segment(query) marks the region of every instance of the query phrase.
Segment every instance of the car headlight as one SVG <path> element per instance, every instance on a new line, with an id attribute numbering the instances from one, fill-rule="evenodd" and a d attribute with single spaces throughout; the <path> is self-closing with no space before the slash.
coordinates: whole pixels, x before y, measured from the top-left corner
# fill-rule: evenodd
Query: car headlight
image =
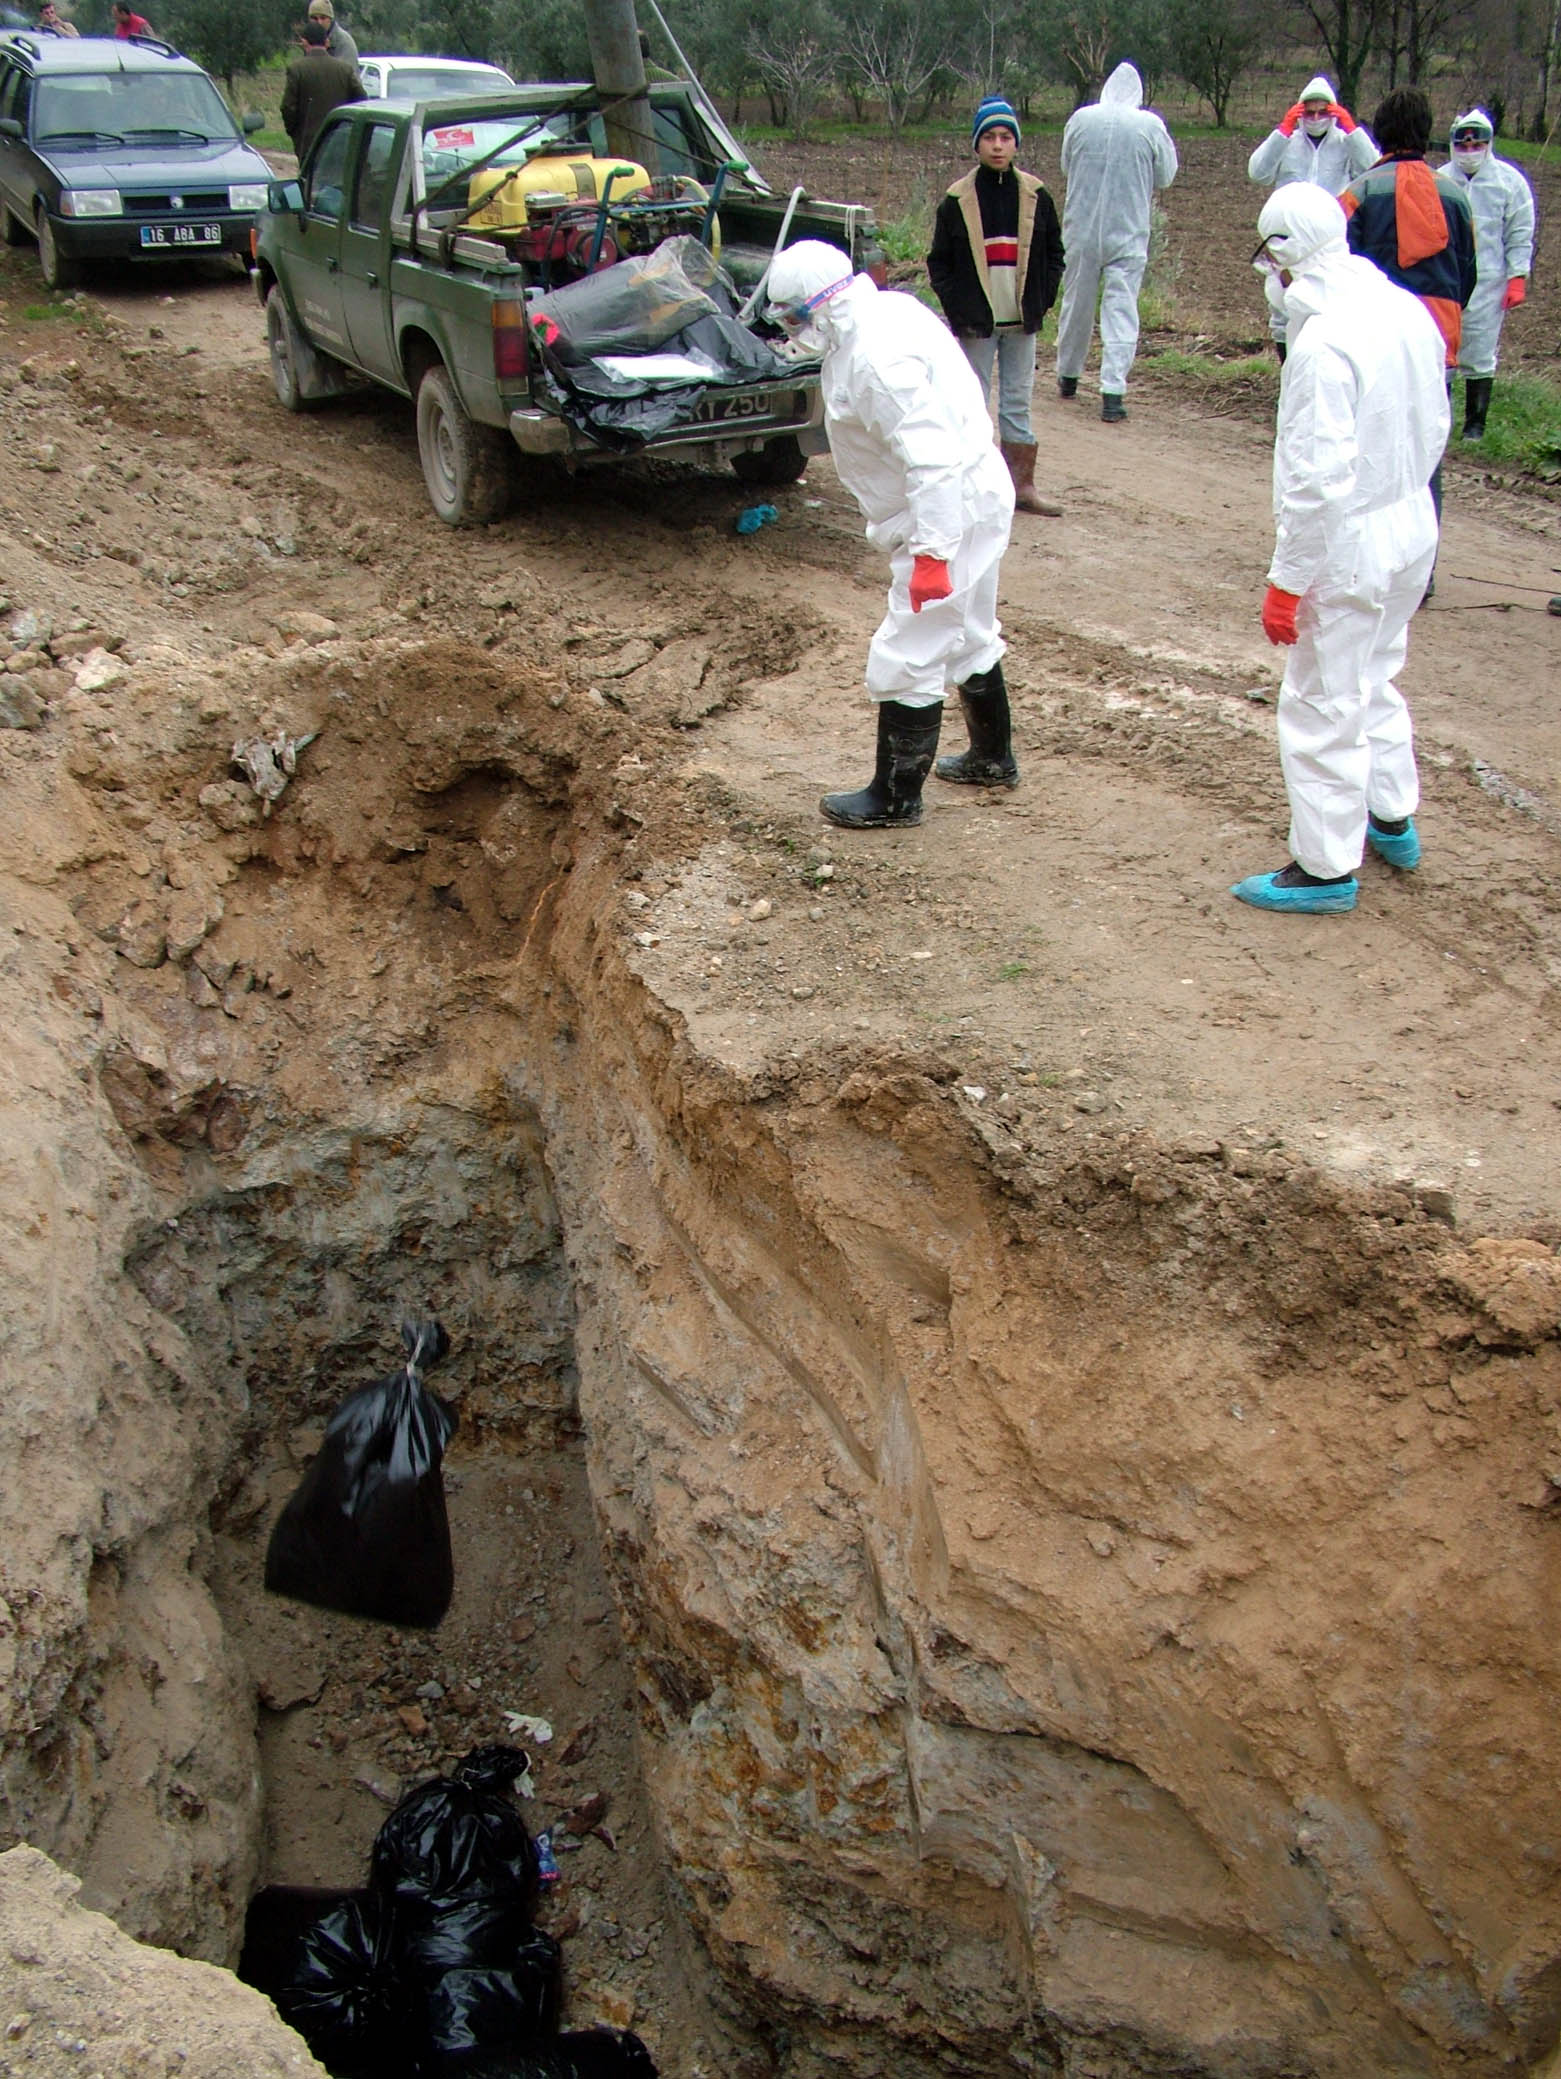
<path id="1" fill-rule="evenodd" d="M 123 214 L 120 190 L 110 189 L 64 191 L 61 197 L 61 215 L 78 218 L 116 216 Z"/>
<path id="2" fill-rule="evenodd" d="M 228 190 L 230 210 L 234 212 L 258 212 L 266 209 L 268 201 L 268 185 L 262 183 L 231 185 Z"/>

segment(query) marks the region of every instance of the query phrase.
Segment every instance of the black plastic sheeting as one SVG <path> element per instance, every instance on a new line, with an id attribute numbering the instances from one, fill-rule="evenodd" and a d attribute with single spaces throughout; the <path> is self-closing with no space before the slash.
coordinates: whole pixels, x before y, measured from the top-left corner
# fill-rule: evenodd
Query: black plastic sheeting
<path id="1" fill-rule="evenodd" d="M 495 1744 L 474 1750 L 451 1774 L 411 1790 L 386 1820 L 373 1845 L 369 1886 L 345 1893 L 267 1886 L 250 1903 L 238 1975 L 268 1995 L 336 2079 L 652 2079 L 657 2068 L 637 2036 L 608 2029 L 558 2035 L 562 1975 L 559 1943 L 531 1923 L 538 1897 L 537 1852 L 507 1789 L 528 1763 L 520 1749 Z"/>
<path id="2" fill-rule="evenodd" d="M 568 420 L 600 444 L 627 452 L 696 420 L 710 390 L 765 382 L 802 384 L 812 374 L 779 357 L 769 344 L 737 319 L 738 294 L 732 282 L 695 238 L 669 240 L 652 254 L 608 268 L 535 300 L 529 310 L 533 338 L 554 403 Z M 683 353 L 709 364 L 708 378 L 671 385 L 638 379 L 603 368 L 599 357 L 649 351 Z"/>
<path id="3" fill-rule="evenodd" d="M 401 1369 L 354 1392 L 331 1416 L 322 1446 L 278 1520 L 267 1551 L 265 1586 L 274 1592 L 329 1609 L 405 1626 L 433 1628 L 447 1613 L 453 1589 L 453 1567 L 441 1467 L 445 1447 L 457 1424 L 456 1413 L 425 1388 L 421 1374 L 448 1353 L 449 1339 L 438 1321 L 408 1321 L 400 1329 L 407 1360 Z"/>

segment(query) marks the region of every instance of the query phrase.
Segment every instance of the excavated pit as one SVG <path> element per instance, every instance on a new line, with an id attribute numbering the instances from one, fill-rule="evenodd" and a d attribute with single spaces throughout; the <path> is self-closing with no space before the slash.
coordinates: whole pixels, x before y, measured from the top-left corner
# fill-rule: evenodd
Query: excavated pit
<path id="1" fill-rule="evenodd" d="M 16 1622 L 6 1825 L 82 1871 L 88 1901 L 185 1952 L 228 1961 L 255 1882 L 354 1883 L 387 1800 L 527 1711 L 553 1720 L 537 1822 L 606 1794 L 609 1840 L 586 1828 L 549 1910 L 566 1941 L 572 2018 L 636 2026 L 672 2075 L 1335 2075 L 1511 2072 L 1557 2033 L 1552 1605 L 1561 1269 L 1541 1229 L 1463 1241 L 1429 1186 L 1320 1171 L 1274 1136 L 1173 1135 L 1089 1090 L 1047 1128 L 1052 1079 L 963 1020 L 941 1039 L 916 1024 L 916 970 L 874 982 L 884 1009 L 817 1028 L 785 934 L 737 946 L 738 924 L 812 901 L 847 965 L 886 883 L 928 920 L 960 914 L 914 860 L 837 864 L 688 747 L 687 729 L 753 675 L 791 670 L 800 638 L 776 618 L 735 645 L 709 630 L 586 632 L 568 669 L 563 628 L 486 648 L 417 638 L 213 659 L 146 654 L 113 731 L 78 720 L 65 766 L 100 821 L 72 841 L 11 966 L 38 1024 L 33 1104 L 58 1145 L 53 1220 L 95 1238 L 27 1291 L 96 1402 L 28 1430 L 35 1467 L 68 1429 L 89 1471 L 36 1515 L 43 1592 Z M 398 1310 L 437 1311 L 455 1344 L 438 1384 L 463 1419 L 449 1462 L 458 1596 L 438 1634 L 394 1633 L 274 1602 L 258 1586 L 267 1529 L 341 1393 L 392 1362 Z M 274 818 L 210 774 L 212 731 L 323 728 Z M 777 979 L 773 1024 L 746 1010 L 703 1034 L 692 1006 L 725 962 Z M 702 919 L 705 968 L 658 968 L 687 919 Z M 148 880 L 130 832 L 176 863 Z"/>

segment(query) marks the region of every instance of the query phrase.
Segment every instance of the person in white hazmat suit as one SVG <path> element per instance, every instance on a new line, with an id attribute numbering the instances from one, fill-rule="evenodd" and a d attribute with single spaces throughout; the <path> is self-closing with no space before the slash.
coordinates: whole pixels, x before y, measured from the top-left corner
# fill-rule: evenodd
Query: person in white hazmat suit
<path id="1" fill-rule="evenodd" d="M 1282 373 L 1274 461 L 1276 542 L 1261 619 L 1270 641 L 1289 648 L 1277 715 L 1280 758 L 1291 810 L 1289 865 L 1239 882 L 1231 891 L 1244 902 L 1269 910 L 1331 913 L 1354 909 L 1365 845 L 1392 866 L 1409 871 L 1419 862 L 1418 785 L 1409 712 L 1393 681 L 1406 658 L 1408 627 L 1434 563 L 1439 529 L 1428 483 L 1449 431 L 1444 341 L 1422 302 L 1347 248 L 1345 215 L 1337 202 L 1314 185 L 1291 183 L 1272 194 L 1258 218 L 1264 255 L 1285 277 L 1291 348 Z"/>
<path id="2" fill-rule="evenodd" d="M 946 686 L 957 686 L 971 737 L 968 751 L 938 762 L 939 777 L 968 784 L 1013 787 L 1018 780 L 1001 659 L 1006 651 L 996 610 L 999 566 L 1009 539 L 1015 500 L 1012 478 L 996 445 L 982 388 L 958 342 L 934 314 L 911 295 L 881 291 L 836 248 L 820 241 L 801 241 L 776 257 L 768 278 L 766 315 L 803 346 L 821 354 L 825 420 L 835 469 L 867 519 L 867 539 L 890 555 L 891 579 L 886 612 L 869 645 L 865 686 L 879 707 L 875 776 L 862 790 L 825 796 L 819 805 L 824 818 L 846 829 L 912 825 L 921 821 L 923 788 L 937 750 Z"/>
<path id="3" fill-rule="evenodd" d="M 1498 157 L 1493 148 L 1494 126 L 1485 111 L 1476 107 L 1456 119 L 1450 131 L 1450 168 L 1467 193 L 1474 220 L 1477 274 L 1475 291 L 1464 311 L 1457 366 L 1466 379 L 1463 442 L 1483 440 L 1497 363 L 1499 341 L 1505 314 L 1524 302 L 1533 253 L 1535 214 L 1533 192 L 1517 165 Z"/>
<path id="4" fill-rule="evenodd" d="M 1320 75 L 1310 80 L 1275 129 L 1253 150 L 1247 166 L 1250 180 L 1275 188 L 1296 180 L 1313 184 L 1336 196 L 1379 157 L 1372 137 L 1337 101 L 1331 81 Z M 1286 350 L 1286 320 L 1281 306 L 1270 300 L 1270 331 L 1282 363 Z"/>
<path id="5" fill-rule="evenodd" d="M 1065 268 L 1057 340 L 1057 377 L 1060 396 L 1075 397 L 1094 326 L 1097 290 L 1100 297 L 1101 366 L 1101 417 L 1109 423 L 1126 419 L 1124 395 L 1139 335 L 1138 296 L 1148 257 L 1153 193 L 1172 184 L 1179 166 L 1175 147 L 1161 118 L 1142 107 L 1142 81 L 1133 64 L 1123 62 L 1107 78 L 1099 102 L 1076 110 L 1065 127 L 1060 164 L 1066 185 L 1063 221 Z"/>

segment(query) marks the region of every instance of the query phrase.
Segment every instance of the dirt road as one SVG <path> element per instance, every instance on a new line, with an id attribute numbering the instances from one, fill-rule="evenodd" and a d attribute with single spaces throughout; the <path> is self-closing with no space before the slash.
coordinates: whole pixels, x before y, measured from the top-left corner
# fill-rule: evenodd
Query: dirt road
<path id="1" fill-rule="evenodd" d="M 281 604 L 324 610 L 357 636 L 442 634 L 529 654 L 530 601 L 572 622 L 570 654 L 534 660 L 631 678 L 653 643 L 660 677 L 703 689 L 643 750 L 652 783 L 693 783 L 749 829 L 698 815 L 699 867 L 655 882 L 641 924 L 645 975 L 686 1014 L 697 1036 L 739 1062 L 834 1033 L 911 1031 L 960 1050 L 975 1085 L 1065 1129 L 1085 1101 L 1126 1126 L 1268 1143 L 1345 1169 L 1452 1185 L 1472 1222 L 1548 1219 L 1559 1117 L 1555 1062 L 1561 771 L 1552 711 L 1561 624 L 1543 610 L 1561 575 L 1556 507 L 1482 489 L 1476 472 L 1454 463 L 1438 597 L 1417 621 L 1405 683 L 1421 732 L 1426 863 L 1411 880 L 1368 862 L 1360 910 L 1346 922 L 1265 918 L 1233 903 L 1228 883 L 1283 859 L 1286 817 L 1272 734 L 1279 665 L 1255 620 L 1269 550 L 1268 443 L 1261 425 L 1202 413 L 1170 393 L 1136 385 L 1129 424 L 1114 429 L 1038 384 L 1043 480 L 1067 505 L 1063 521 L 1023 520 L 1005 567 L 1004 603 L 1025 785 L 999 801 L 938 787 L 918 832 L 847 838 L 816 819 L 816 795 L 866 772 L 871 717 L 858 678 L 884 577 L 826 460 L 779 500 L 780 523 L 749 539 L 731 532 L 742 491 L 724 479 L 640 466 L 549 485 L 497 528 L 455 537 L 427 513 L 407 409 L 373 397 L 290 421 L 270 396 L 258 315 L 243 284 L 194 272 L 150 287 L 140 274 L 97 285 L 107 337 L 18 315 L 28 256 L 10 259 L 12 354 L 42 370 L 77 362 L 61 393 L 22 383 L 11 391 L 12 455 L 53 442 L 59 473 L 15 472 L 5 517 L 41 560 L 12 590 L 179 626 L 215 649 L 269 630 Z M 758 923 L 729 894 L 770 885 L 780 863 L 783 893 Z"/>

